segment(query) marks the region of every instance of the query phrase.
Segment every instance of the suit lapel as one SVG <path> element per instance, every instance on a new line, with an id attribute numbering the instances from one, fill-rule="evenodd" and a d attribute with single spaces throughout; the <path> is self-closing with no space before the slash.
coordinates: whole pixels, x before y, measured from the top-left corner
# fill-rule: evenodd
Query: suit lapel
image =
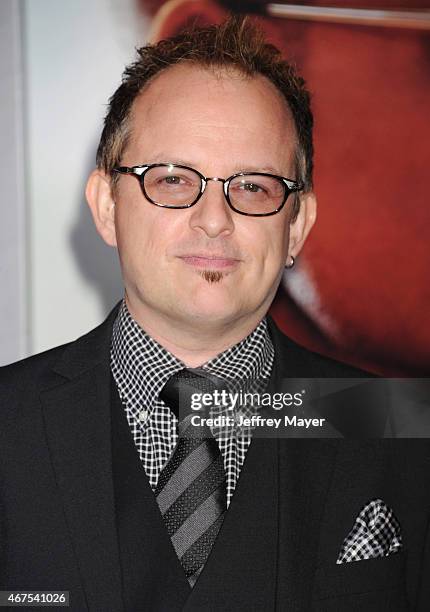
<path id="1" fill-rule="evenodd" d="M 277 599 L 275 609 L 302 610 L 310 610 L 321 535 L 321 526 L 336 464 L 340 439 L 311 439 L 279 439 L 279 513 Z M 283 381 L 290 379 L 312 379 L 343 376 L 337 365 L 333 365 L 299 346 L 281 334 L 269 318 L 269 327 L 275 350 L 275 362 L 269 387 L 272 394 L 283 389 Z M 342 438 L 343 431 L 335 419 L 324 432 L 327 437 Z M 345 376 L 354 376 L 353 371 L 345 367 Z M 355 415 L 358 424 L 363 419 L 358 410 Z M 329 363 L 324 372 L 321 366 L 322 362 Z"/>
<path id="2" fill-rule="evenodd" d="M 387 391 L 380 385 L 376 376 L 311 352 L 298 345 L 281 333 L 269 316 L 269 329 L 274 344 L 276 356 L 270 386 L 271 393 L 291 391 L 292 387 L 300 388 L 299 382 L 307 389 L 310 402 L 305 400 L 303 417 L 312 418 L 325 418 L 324 427 L 306 430 L 300 429 L 288 433 L 290 437 L 313 438 L 333 438 L 364 439 L 384 437 L 388 416 Z M 343 385 L 339 382 L 343 378 Z"/>
<path id="3" fill-rule="evenodd" d="M 99 327 L 66 348 L 60 360 L 53 368 L 55 373 L 60 375 L 63 383 L 42 392 L 41 399 L 47 438 L 57 485 L 62 498 L 65 517 L 73 544 L 89 609 L 117 612 L 123 610 L 119 557 L 116 531 L 112 474 L 109 349 L 113 323 L 117 312 L 116 306 L 106 321 Z"/>
<path id="4" fill-rule="evenodd" d="M 109 379 L 106 375 L 106 366 L 98 365 L 80 377 L 50 391 L 45 391 L 42 395 L 47 436 L 56 479 L 63 502 L 64 512 L 74 546 L 89 609 L 117 612 L 122 610 L 120 569 L 115 520 L 111 462 L 110 407 Z"/>

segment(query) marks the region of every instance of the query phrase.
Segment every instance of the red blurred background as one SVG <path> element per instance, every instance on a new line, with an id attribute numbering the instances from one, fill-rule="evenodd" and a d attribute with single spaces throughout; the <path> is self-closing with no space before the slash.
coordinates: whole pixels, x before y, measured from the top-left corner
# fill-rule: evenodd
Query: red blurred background
<path id="1" fill-rule="evenodd" d="M 427 376 L 430 372 L 430 210 L 428 194 L 430 123 L 430 12 L 412 26 L 400 21 L 394 25 L 383 16 L 374 26 L 352 21 L 336 22 L 321 15 L 309 20 L 264 15 L 266 2 L 249 3 L 182 0 L 163 2 L 139 0 L 140 8 L 153 16 L 153 40 L 171 35 L 190 23 L 211 23 L 223 21 L 230 10 L 250 10 L 266 32 L 268 39 L 279 47 L 305 78 L 312 93 L 315 122 L 315 188 L 319 205 L 318 220 L 294 269 L 288 272 L 271 311 L 281 328 L 291 337 L 311 349 L 387 376 Z M 428 2 L 392 0 L 377 2 L 379 9 L 428 9 Z M 296 5 L 375 9 L 375 2 L 361 0 L 360 4 L 349 2 L 295 2 Z"/>

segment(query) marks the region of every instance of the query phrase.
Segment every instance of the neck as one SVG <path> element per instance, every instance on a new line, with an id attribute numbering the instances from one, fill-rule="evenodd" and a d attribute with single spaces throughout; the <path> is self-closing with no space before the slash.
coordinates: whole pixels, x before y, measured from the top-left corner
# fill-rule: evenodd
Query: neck
<path id="1" fill-rule="evenodd" d="M 207 320 L 202 319 L 201 323 L 195 319 L 191 322 L 177 321 L 146 310 L 143 313 L 142 308 L 137 307 L 126 293 L 126 301 L 127 307 L 132 317 L 140 326 L 147 333 L 162 346 L 188 367 L 199 367 L 248 336 L 258 325 L 265 313 L 256 312 L 254 316 L 239 318 L 229 322 L 213 323 L 209 326 Z"/>

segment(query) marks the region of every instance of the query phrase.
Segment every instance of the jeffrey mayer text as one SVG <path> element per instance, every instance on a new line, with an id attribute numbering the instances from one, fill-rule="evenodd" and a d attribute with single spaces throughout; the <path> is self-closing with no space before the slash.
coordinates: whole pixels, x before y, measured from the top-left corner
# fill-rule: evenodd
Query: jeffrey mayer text
<path id="1" fill-rule="evenodd" d="M 326 418 L 299 418 L 296 416 L 284 416 L 284 418 L 277 418 L 263 417 L 259 415 L 255 415 L 248 417 L 238 413 L 236 420 L 233 416 L 221 415 L 211 418 L 198 415 L 192 415 L 191 422 L 194 427 L 201 427 L 205 426 L 212 427 L 233 427 L 235 424 L 242 427 L 272 427 L 277 429 L 282 425 L 285 427 L 303 427 L 307 429 L 310 427 L 322 427 Z"/>

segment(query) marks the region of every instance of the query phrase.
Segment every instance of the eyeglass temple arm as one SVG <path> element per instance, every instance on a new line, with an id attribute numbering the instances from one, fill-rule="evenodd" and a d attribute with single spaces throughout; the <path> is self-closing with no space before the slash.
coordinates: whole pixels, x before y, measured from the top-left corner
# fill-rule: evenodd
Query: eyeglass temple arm
<path id="1" fill-rule="evenodd" d="M 298 192 L 302 190 L 303 190 L 304 186 L 303 182 L 293 181 L 283 178 L 282 180 L 290 192 Z M 293 187 L 290 186 L 291 183 L 295 183 Z"/>
<path id="2" fill-rule="evenodd" d="M 116 167 L 112 170 L 115 172 L 123 174 L 131 174 L 139 176 L 147 169 L 147 166 L 140 166 L 130 167 L 122 166 L 120 167 Z"/>

